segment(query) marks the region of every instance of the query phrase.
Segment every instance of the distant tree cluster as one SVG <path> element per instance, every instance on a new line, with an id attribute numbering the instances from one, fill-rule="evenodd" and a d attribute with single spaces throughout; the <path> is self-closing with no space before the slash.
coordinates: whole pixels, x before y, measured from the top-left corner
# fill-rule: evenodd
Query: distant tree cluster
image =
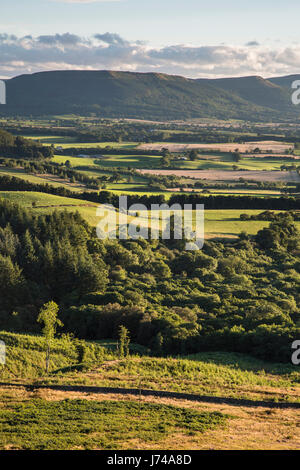
<path id="1" fill-rule="evenodd" d="M 52 148 L 48 146 L 44 146 L 33 141 L 19 136 L 15 136 L 3 130 L 0 130 L 0 156 L 8 158 L 14 158 L 35 159 L 39 160 L 52 158 L 54 152 Z"/>

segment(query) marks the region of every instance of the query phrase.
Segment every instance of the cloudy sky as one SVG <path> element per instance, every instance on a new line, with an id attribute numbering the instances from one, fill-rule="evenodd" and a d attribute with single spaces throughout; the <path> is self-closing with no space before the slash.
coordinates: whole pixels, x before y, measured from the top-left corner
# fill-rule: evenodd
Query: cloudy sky
<path id="1" fill-rule="evenodd" d="M 37 71 L 65 69 L 104 69 L 172 73 L 194 78 L 251 75 L 271 76 L 300 73 L 300 29 L 298 25 L 300 16 L 300 0 L 109 0 L 0 0 L 0 79 Z"/>

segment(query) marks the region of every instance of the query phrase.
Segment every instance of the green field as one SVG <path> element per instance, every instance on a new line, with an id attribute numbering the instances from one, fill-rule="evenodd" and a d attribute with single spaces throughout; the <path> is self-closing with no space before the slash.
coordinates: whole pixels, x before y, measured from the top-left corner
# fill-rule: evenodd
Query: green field
<path id="1" fill-rule="evenodd" d="M 246 170 L 280 170 L 281 165 L 288 165 L 295 164 L 295 161 L 291 159 L 285 159 L 285 158 L 281 161 L 277 159 L 271 157 L 267 159 L 252 157 L 244 157 L 238 162 L 234 162 L 230 154 L 224 154 L 224 156 L 218 156 L 213 159 L 207 158 L 202 160 L 188 161 L 172 161 L 170 168 L 185 169 L 219 170 L 232 170 L 232 167 L 235 166 L 239 169 Z"/>
<path id="2" fill-rule="evenodd" d="M 97 450 L 126 449 L 134 439 L 149 445 L 162 444 L 170 437 L 176 435 L 183 437 L 187 437 L 192 434 L 196 436 L 219 427 L 223 427 L 228 419 L 226 415 L 214 412 L 201 412 L 173 406 L 148 403 L 141 403 L 126 401 L 111 401 L 65 400 L 53 402 L 41 399 L 26 401 L 21 404 L 18 399 L 8 395 L 0 398 L 5 404 L 1 407 L 0 416 L 0 449 L 43 450 L 82 450 L 93 449 Z"/>
<path id="3" fill-rule="evenodd" d="M 140 154 L 142 155 L 106 155 L 102 158 L 97 160 L 101 166 L 110 168 L 112 167 L 137 168 L 141 169 L 146 168 L 154 168 L 158 166 L 160 161 L 161 157 L 157 156 L 150 156 Z M 89 165 L 95 165 L 95 158 L 89 157 L 84 158 L 80 157 L 63 156 L 59 155 L 55 155 L 53 161 L 60 163 L 64 163 L 69 160 L 72 166 Z"/>
<path id="4" fill-rule="evenodd" d="M 99 223 L 100 219 L 96 214 L 97 204 L 86 201 L 36 192 L 0 191 L 0 197 L 4 198 L 28 208 L 39 214 L 52 212 L 55 210 L 61 210 L 78 211 L 81 215 L 90 225 L 95 226 Z M 205 210 L 205 234 L 206 238 L 236 238 L 243 230 L 249 234 L 255 234 L 259 230 L 269 225 L 269 222 L 261 221 L 241 221 L 239 218 L 241 213 L 246 213 L 250 215 L 254 215 L 263 212 L 260 210 Z M 145 226 L 148 220 L 145 214 Z M 37 207 L 32 207 L 33 202 Z M 299 222 L 296 223 L 300 226 Z"/>
<path id="5" fill-rule="evenodd" d="M 63 147 L 63 144 L 67 145 L 71 145 L 76 144 L 76 138 L 74 137 L 69 136 L 49 135 L 23 135 L 22 137 L 33 140 L 38 141 L 46 145 L 48 144 L 52 145 L 52 144 L 56 145 L 58 144 Z"/>
<path id="6" fill-rule="evenodd" d="M 50 144 L 58 145 L 64 148 L 70 148 L 68 147 L 77 148 L 99 148 L 99 149 L 107 147 L 122 148 L 134 148 L 139 144 L 136 142 L 78 142 L 76 138 L 71 136 L 47 135 L 23 135 L 24 138 L 29 138 L 36 141 L 39 141 L 44 144 Z"/>
<path id="7" fill-rule="evenodd" d="M 68 198 L 37 192 L 22 192 L 14 191 L 6 192 L 0 191 L 0 198 L 5 198 L 24 207 L 29 208 L 37 214 L 44 214 L 51 213 L 55 210 L 66 210 L 74 212 L 78 211 L 83 218 L 92 226 L 96 226 L 99 220 L 96 215 L 97 204 L 90 202 L 76 199 Z M 37 206 L 32 207 L 32 203 Z"/>
<path id="8" fill-rule="evenodd" d="M 42 175 L 38 176 L 26 173 L 22 168 L 15 168 L 13 169 L 1 166 L 0 167 L 0 176 L 5 175 L 19 178 L 32 183 L 39 184 L 49 184 L 55 187 L 64 187 L 68 189 L 76 192 L 82 190 L 82 187 L 78 187 L 80 186 L 75 184 L 69 184 L 63 180 L 60 182 L 58 177 L 51 175 L 48 177 Z"/>
<path id="9" fill-rule="evenodd" d="M 192 161 L 180 161 L 172 160 L 169 167 L 171 169 L 182 169 L 225 170 L 232 170 L 233 165 L 244 170 L 280 170 L 281 165 L 288 165 L 295 164 L 295 161 L 291 159 L 283 159 L 282 161 L 271 157 L 267 159 L 252 157 L 244 157 L 238 162 L 233 162 L 231 154 L 225 154 L 221 155 L 212 155 L 203 159 Z M 101 166 L 114 167 L 129 167 L 141 169 L 154 168 L 160 168 L 161 156 L 142 155 L 105 155 L 101 159 Z M 73 166 L 82 165 L 93 165 L 95 158 L 83 158 L 55 155 L 54 161 L 61 163 L 69 160 Z M 87 144 L 84 145 L 88 148 Z"/>

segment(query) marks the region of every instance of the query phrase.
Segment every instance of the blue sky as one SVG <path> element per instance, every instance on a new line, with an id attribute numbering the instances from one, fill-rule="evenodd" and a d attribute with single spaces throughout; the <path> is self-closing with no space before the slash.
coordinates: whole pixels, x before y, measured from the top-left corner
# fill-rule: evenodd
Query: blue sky
<path id="1" fill-rule="evenodd" d="M 248 75 L 253 74 L 267 76 L 300 72 L 299 26 L 300 0 L 254 0 L 250 1 L 224 0 L 101 0 L 0 0 L 0 76 L 4 77 L 41 70 L 73 68 L 133 70 L 175 73 L 192 77 L 211 77 Z M 101 36 L 104 40 L 95 40 L 95 35 Z"/>

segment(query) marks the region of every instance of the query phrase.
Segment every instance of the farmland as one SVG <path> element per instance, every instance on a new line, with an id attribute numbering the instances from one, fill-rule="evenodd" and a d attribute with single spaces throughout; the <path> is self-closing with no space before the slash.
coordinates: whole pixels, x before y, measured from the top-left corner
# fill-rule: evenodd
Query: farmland
<path id="1" fill-rule="evenodd" d="M 141 168 L 145 167 L 158 165 L 158 161 L 160 160 L 160 156 L 150 156 L 140 154 L 142 155 L 108 155 L 101 159 L 101 166 L 104 166 L 108 168 L 113 167 L 121 167 Z M 54 162 L 63 163 L 67 160 L 69 160 L 73 166 L 82 165 L 91 165 L 95 164 L 95 158 L 91 158 L 87 157 L 83 158 L 56 155 L 54 158 Z"/>
<path id="2" fill-rule="evenodd" d="M 11 201 L 31 210 L 34 214 L 46 214 L 57 210 L 61 211 L 66 210 L 73 212 L 78 211 L 85 220 L 91 225 L 95 227 L 101 219 L 97 217 L 96 212 L 98 205 L 95 203 L 91 203 L 80 200 L 40 193 L 30 192 L 6 192 L 0 191 L 0 197 Z M 257 233 L 257 231 L 267 226 L 269 222 L 259 221 L 253 221 L 249 222 L 240 220 L 240 216 L 243 212 L 249 215 L 256 215 L 262 211 L 257 210 L 205 210 L 205 236 L 207 239 L 218 238 L 235 238 L 242 232 L 246 232 L 251 235 Z M 148 226 L 148 219 L 145 214 L 144 221 L 144 225 Z M 142 211 L 140 216 L 143 217 Z"/>
<path id="3" fill-rule="evenodd" d="M 198 143 L 188 144 L 168 143 L 142 144 L 138 147 L 143 150 L 158 150 L 162 148 L 168 148 L 172 152 L 180 152 L 193 149 L 199 149 L 216 151 L 225 152 L 233 152 L 237 151 L 242 153 L 249 152 L 251 153 L 256 148 L 265 153 L 282 153 L 286 150 L 292 149 L 293 145 L 286 143 L 279 143 L 275 141 L 258 141 L 254 142 L 248 142 L 247 144 L 235 143 L 227 144 L 223 143 L 213 144 L 208 144 Z"/>
<path id="4" fill-rule="evenodd" d="M 93 226 L 96 226 L 99 220 L 96 215 L 97 204 L 90 203 L 75 199 L 56 196 L 49 194 L 30 192 L 11 192 L 0 192 L 0 198 L 3 198 L 29 209 L 36 214 L 46 214 L 51 213 L 56 210 L 59 211 L 67 210 L 73 212 L 78 211 L 87 222 Z"/>
<path id="5" fill-rule="evenodd" d="M 141 173 L 144 174 L 173 175 L 197 179 L 201 179 L 215 181 L 236 181 L 242 178 L 247 180 L 256 181 L 263 181 L 296 182 L 296 183 L 300 182 L 300 176 L 295 172 L 271 171 L 235 171 L 203 170 L 199 171 L 193 170 L 169 170 L 164 169 L 160 170 L 142 170 Z"/>
<path id="6" fill-rule="evenodd" d="M 255 148 L 258 148 L 261 152 L 266 153 L 283 153 L 284 151 L 292 149 L 294 147 L 289 143 L 279 143 L 275 141 L 254 141 L 256 142 L 240 143 L 220 143 L 216 144 L 200 143 L 185 144 L 177 143 L 160 143 L 142 144 L 137 148 L 144 150 L 158 150 L 164 148 L 168 148 L 172 152 L 180 152 L 193 149 L 199 149 L 216 151 L 227 152 L 232 152 L 237 151 L 243 153 L 248 152 L 252 153 Z"/>
<path id="7" fill-rule="evenodd" d="M 300 178 L 297 144 L 284 137 L 284 130 L 265 128 L 270 137 L 258 142 L 259 127 L 236 122 L 144 123 L 102 120 L 72 116 L 56 116 L 48 122 L 28 120 L 23 137 L 41 142 L 54 155 L 16 158 L 0 155 L 0 203 L 1 209 L 0 244 L 0 298 L 1 302 L 0 339 L 6 346 L 6 365 L 0 365 L 0 449 L 50 450 L 55 449 L 270 449 L 294 449 L 300 446 L 298 428 L 300 399 L 299 372 L 291 360 L 291 344 L 299 334 L 299 221 L 298 198 Z M 204 203 L 204 245 L 202 250 L 187 251 L 181 240 L 97 240 L 95 228 L 102 218 L 96 213 L 100 203 L 109 211 L 108 203 L 117 206 L 119 195 L 130 195 L 130 202 L 150 207 L 152 203 Z M 38 317 L 51 300 L 57 307 L 59 323 L 49 351 Z M 137 218 L 129 211 L 129 220 L 141 228 L 150 226 L 149 214 L 138 205 Z M 201 129 L 206 137 L 193 139 Z M 18 120 L 10 123 L 18 129 Z M 37 132 L 28 132 L 36 125 Z"/>
<path id="8" fill-rule="evenodd" d="M 52 175 L 48 175 L 42 174 L 44 175 L 30 174 L 26 173 L 22 168 L 15 168 L 13 169 L 1 166 L 0 167 L 0 175 L 6 175 L 15 177 L 20 178 L 26 181 L 39 184 L 50 184 L 54 187 L 63 187 L 68 188 L 73 190 L 71 191 L 78 191 L 83 188 L 78 185 L 74 184 L 70 184 L 69 181 L 63 181 L 58 178 L 54 178 Z"/>

